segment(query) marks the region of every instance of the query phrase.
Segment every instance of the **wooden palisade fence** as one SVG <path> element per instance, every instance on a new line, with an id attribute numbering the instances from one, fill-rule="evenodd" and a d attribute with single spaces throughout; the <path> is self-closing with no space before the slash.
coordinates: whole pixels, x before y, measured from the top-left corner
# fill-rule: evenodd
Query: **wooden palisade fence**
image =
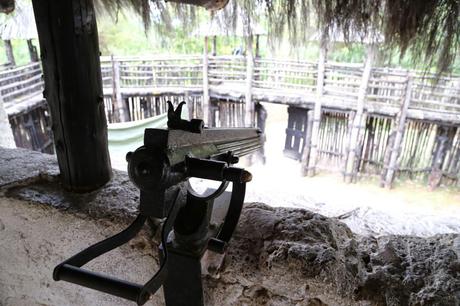
<path id="1" fill-rule="evenodd" d="M 261 102 L 285 104 L 289 106 L 289 119 L 284 150 L 288 155 L 301 161 L 302 172 L 312 175 L 321 170 L 341 171 L 347 181 L 355 181 L 360 175 L 380 175 L 382 186 L 391 187 L 395 177 L 426 178 L 433 188 L 443 181 L 459 184 L 460 156 L 460 76 L 438 76 L 422 72 L 372 66 L 372 47 L 370 53 L 365 64 L 351 64 L 327 62 L 327 52 L 322 50 L 319 62 L 312 62 L 238 56 L 214 56 L 206 51 L 203 55 L 134 57 L 101 57 L 101 66 L 105 111 L 108 122 L 133 121 L 157 115 L 166 111 L 166 101 L 187 101 L 189 113 L 193 116 L 205 118 L 209 126 L 248 126 L 256 124 L 257 114 L 246 114 L 260 108 L 254 106 Z M 15 110 L 26 101 L 42 101 L 40 94 L 43 87 L 39 62 L 27 66 L 4 69 L 0 74 L 0 92 L 10 113 L 10 120 L 14 126 L 20 124 L 11 119 L 22 112 Z M 30 108 L 23 107 L 22 114 Z M 43 115 L 45 126 L 48 119 Z"/>

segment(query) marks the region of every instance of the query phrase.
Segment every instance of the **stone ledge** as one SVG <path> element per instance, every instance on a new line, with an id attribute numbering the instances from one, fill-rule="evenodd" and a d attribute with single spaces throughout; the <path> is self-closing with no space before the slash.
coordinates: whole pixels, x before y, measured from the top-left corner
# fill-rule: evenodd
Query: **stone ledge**
<path id="1" fill-rule="evenodd" d="M 364 237 L 353 234 L 347 226 L 335 219 L 329 218 L 301 209 L 274 208 L 258 203 L 245 204 L 239 224 L 226 256 L 210 262 L 204 279 L 207 305 L 460 305 L 460 238 L 459 234 L 439 235 L 428 238 L 404 236 Z M 54 157 L 30 151 L 0 149 L 0 233 L 2 237 L 0 244 L 0 271 L 8 271 L 0 276 L 0 297 L 27 296 L 26 300 L 0 299 L 0 304 L 11 305 L 26 304 L 30 301 L 52 305 L 70 304 L 75 305 L 87 304 L 86 293 L 101 305 L 126 305 L 125 301 L 109 298 L 105 295 L 50 279 L 52 267 L 82 247 L 108 236 L 123 228 L 136 215 L 138 191 L 129 181 L 126 173 L 115 171 L 113 180 L 101 189 L 88 194 L 75 194 L 63 191 L 57 179 L 58 171 Z M 120 250 L 118 262 L 110 256 L 107 262 L 99 262 L 99 267 L 133 279 L 153 275 L 156 267 L 158 239 L 145 234 Z M 162 305 L 161 292 L 151 301 L 150 305 Z M 130 264 L 131 260 L 146 257 L 151 260 Z M 11 249 L 16 256 L 7 256 Z"/>

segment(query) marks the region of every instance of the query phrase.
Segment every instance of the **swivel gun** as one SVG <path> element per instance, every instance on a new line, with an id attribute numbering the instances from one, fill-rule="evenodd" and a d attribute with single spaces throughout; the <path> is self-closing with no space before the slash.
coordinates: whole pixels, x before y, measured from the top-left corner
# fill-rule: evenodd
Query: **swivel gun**
<path id="1" fill-rule="evenodd" d="M 129 178 L 140 191 L 139 214 L 132 224 L 122 232 L 93 245 L 61 263 L 54 270 L 53 275 L 54 281 L 63 280 L 110 294 L 135 302 L 139 305 L 145 304 L 151 296 L 163 287 L 166 306 L 199 306 L 204 305 L 201 275 L 201 259 L 206 251 L 223 254 L 237 225 L 244 201 L 246 185 L 253 178 L 248 171 L 233 166 L 243 156 L 257 151 L 263 144 L 263 136 L 260 130 L 253 128 L 210 128 L 204 127 L 203 121 L 198 119 L 187 120 L 181 119 L 182 108 L 185 102 L 181 102 L 176 109 L 168 102 L 168 129 L 146 129 L 144 133 L 144 145 L 127 154 Z M 159 247 L 160 267 L 150 280 L 143 284 L 138 284 L 82 268 L 88 262 L 131 240 L 142 228 L 148 219 L 161 224 L 161 243 Z M 218 187 L 201 194 L 195 191 L 189 181 L 191 177 L 221 182 Z"/>

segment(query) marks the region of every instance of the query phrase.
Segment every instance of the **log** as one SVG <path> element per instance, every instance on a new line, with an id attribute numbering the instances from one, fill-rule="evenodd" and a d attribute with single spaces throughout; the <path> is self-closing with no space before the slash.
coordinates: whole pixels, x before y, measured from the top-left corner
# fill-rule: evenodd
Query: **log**
<path id="1" fill-rule="evenodd" d="M 304 146 L 301 158 L 301 174 L 302 176 L 306 176 L 308 171 L 307 170 L 309 158 L 311 150 L 311 143 L 312 131 L 313 121 L 314 111 L 312 110 L 308 110 L 307 115 L 307 121 L 306 134 L 304 144 Z"/>
<path id="2" fill-rule="evenodd" d="M 95 190 L 109 181 L 112 175 L 107 139 L 107 124 L 104 109 L 98 38 L 94 7 L 91 0 L 33 0 L 33 6 L 39 39 L 44 73 L 45 87 L 44 95 L 50 108 L 57 157 L 61 174 L 61 180 L 65 188 L 73 191 L 82 192 Z"/>
<path id="3" fill-rule="evenodd" d="M 10 65 L 15 66 L 16 66 L 16 64 L 13 50 L 11 42 L 11 40 L 4 40 L 4 46 L 7 60 Z"/>

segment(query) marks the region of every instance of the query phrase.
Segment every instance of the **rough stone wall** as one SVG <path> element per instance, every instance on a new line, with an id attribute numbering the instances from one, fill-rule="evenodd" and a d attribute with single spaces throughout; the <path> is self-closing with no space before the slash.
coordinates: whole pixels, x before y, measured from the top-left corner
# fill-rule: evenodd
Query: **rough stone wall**
<path id="1" fill-rule="evenodd" d="M 207 305 L 453 305 L 460 305 L 460 235 L 454 234 L 422 238 L 404 236 L 364 237 L 353 234 L 346 225 L 337 220 L 299 209 L 274 208 L 258 203 L 245 204 L 239 225 L 226 255 L 222 256 L 210 253 L 205 256 L 204 282 Z M 101 190 L 85 195 L 71 194 L 62 190 L 56 178 L 57 167 L 53 158 L 23 150 L 0 150 L 0 262 L 0 305 L 128 305 L 126 301 L 64 282 L 54 282 L 51 277 L 53 267 L 62 260 L 91 244 L 123 229 L 136 214 L 138 192 L 124 173 L 116 172 L 112 181 Z M 146 229 L 139 237 L 123 247 L 93 262 L 89 268 L 139 282 L 149 279 L 157 268 L 158 233 Z M 162 294 L 157 293 L 149 305 L 163 305 Z"/>

